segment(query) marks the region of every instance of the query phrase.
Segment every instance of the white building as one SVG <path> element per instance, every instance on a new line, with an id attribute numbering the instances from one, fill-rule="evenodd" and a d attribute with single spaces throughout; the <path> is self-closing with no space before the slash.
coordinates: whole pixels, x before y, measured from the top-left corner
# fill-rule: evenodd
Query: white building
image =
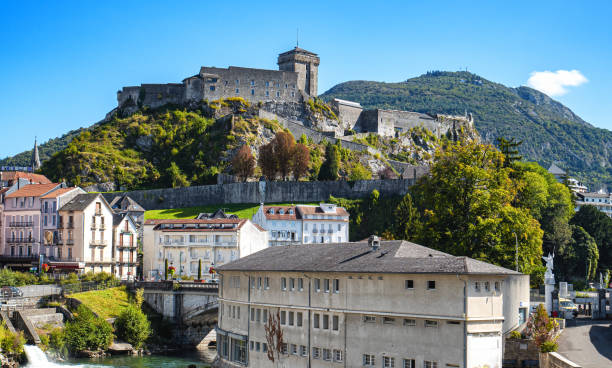
<path id="1" fill-rule="evenodd" d="M 121 279 L 126 279 L 133 280 L 136 274 L 137 260 L 137 254 L 139 227 L 134 219 L 126 212 L 122 213 L 115 213 L 113 216 L 113 227 L 112 242 L 113 246 L 112 251 L 114 262 L 112 271 L 114 275 Z"/>
<path id="2" fill-rule="evenodd" d="M 278 318 L 283 334 L 282 353 L 278 367 L 408 367 L 430 368 L 455 367 L 501 367 L 505 313 L 512 315 L 512 324 L 516 326 L 523 323 L 518 316 L 526 316 L 529 303 L 529 277 L 517 272 L 465 257 L 457 257 L 405 241 L 380 242 L 374 237 L 369 242 L 332 244 L 308 244 L 272 247 L 218 268 L 220 277 L 217 349 L 221 366 L 271 367 L 266 352 L 268 348 L 264 327 L 270 318 Z M 520 303 L 505 303 L 505 292 L 510 288 L 514 296 L 521 299 Z M 503 283 L 524 278 L 508 288 Z"/>
<path id="3" fill-rule="evenodd" d="M 593 192 L 589 193 L 576 193 L 577 199 L 575 203 L 576 205 L 575 211 L 579 211 L 582 206 L 586 205 L 590 205 L 594 206 L 598 209 L 603 212 L 610 217 L 612 217 L 612 195 L 608 193 L 602 192 Z"/>
<path id="4" fill-rule="evenodd" d="M 258 224 L 269 232 L 270 245 L 282 245 L 308 243 L 321 243 L 344 242 L 348 241 L 349 231 L 349 214 L 344 208 L 331 204 L 323 203 L 317 206 L 313 205 L 279 206 L 266 206 L 262 204 L 252 219 L 254 223 Z"/>
<path id="5" fill-rule="evenodd" d="M 202 277 L 210 278 L 209 271 L 211 267 L 216 267 L 266 248 L 268 244 L 268 236 L 266 230 L 246 219 L 226 218 L 228 219 L 196 219 L 146 220 L 144 225 L 143 248 L 143 262 L 144 276 L 148 278 L 163 278 L 165 259 L 169 260 L 167 265 L 175 267 L 175 276 L 197 277 L 198 265 L 201 260 L 202 266 Z"/>

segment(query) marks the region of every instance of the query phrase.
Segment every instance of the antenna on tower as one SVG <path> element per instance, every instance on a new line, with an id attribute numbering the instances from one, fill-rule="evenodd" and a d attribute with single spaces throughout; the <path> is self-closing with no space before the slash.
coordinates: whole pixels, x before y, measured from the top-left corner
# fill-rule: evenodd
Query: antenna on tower
<path id="1" fill-rule="evenodd" d="M 296 48 L 299 47 L 299 28 L 296 28 Z"/>

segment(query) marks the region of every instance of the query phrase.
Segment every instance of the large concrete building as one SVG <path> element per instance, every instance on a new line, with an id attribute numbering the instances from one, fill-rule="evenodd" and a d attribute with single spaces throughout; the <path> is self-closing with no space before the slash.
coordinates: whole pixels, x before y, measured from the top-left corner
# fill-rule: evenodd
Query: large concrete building
<path id="1" fill-rule="evenodd" d="M 182 83 L 160 84 L 143 84 L 139 86 L 125 87 L 117 93 L 118 107 L 141 106 L 158 107 L 169 103 L 182 104 L 205 99 L 210 101 L 230 97 L 240 97 L 253 103 L 267 101 L 280 101 L 297 102 L 302 101 L 303 95 L 313 97 L 317 96 L 319 58 L 316 54 L 295 46 L 292 50 L 279 54 L 278 59 L 279 70 L 271 70 L 237 67 L 231 66 L 227 68 L 201 67 L 200 72 L 194 76 L 184 79 Z"/>
<path id="2" fill-rule="evenodd" d="M 253 215 L 252 221 L 268 231 L 270 246 L 308 243 L 335 243 L 348 241 L 349 231 L 349 214 L 345 209 L 334 204 L 322 203 L 318 205 L 274 206 L 265 206 L 261 204 L 259 210 Z"/>
<path id="3" fill-rule="evenodd" d="M 164 277 L 165 261 L 176 270 L 176 276 L 197 277 L 199 263 L 201 262 L 202 277 L 210 278 L 209 270 L 263 249 L 268 246 L 268 239 L 267 232 L 259 226 L 246 219 L 228 218 L 216 219 L 185 219 L 151 220 L 145 221 L 143 243 L 143 262 L 144 278 L 158 279 Z"/>
<path id="4" fill-rule="evenodd" d="M 529 302 L 528 277 L 507 269 L 464 257 L 457 257 L 405 241 L 380 242 L 374 236 L 368 243 L 308 244 L 269 248 L 218 268 L 221 275 L 217 337 L 218 367 L 272 367 L 267 355 L 268 341 L 264 327 L 272 318 L 278 319 L 283 334 L 279 366 L 288 367 L 463 367 L 502 367 L 503 335 L 508 328 L 504 324 L 506 314 L 513 316 L 510 325 L 518 326 L 521 322 L 519 316 L 527 310 Z M 526 300 L 506 304 L 504 291 L 508 289 L 512 296 Z"/>

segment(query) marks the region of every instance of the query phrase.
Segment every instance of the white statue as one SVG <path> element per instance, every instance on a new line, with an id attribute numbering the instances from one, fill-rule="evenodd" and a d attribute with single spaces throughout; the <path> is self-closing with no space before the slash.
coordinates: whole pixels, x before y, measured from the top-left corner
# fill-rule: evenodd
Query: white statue
<path id="1" fill-rule="evenodd" d="M 552 255 L 549 253 L 547 257 L 542 257 L 542 259 L 546 261 L 547 272 L 548 272 L 552 273 L 553 267 L 553 263 L 554 255 Z"/>

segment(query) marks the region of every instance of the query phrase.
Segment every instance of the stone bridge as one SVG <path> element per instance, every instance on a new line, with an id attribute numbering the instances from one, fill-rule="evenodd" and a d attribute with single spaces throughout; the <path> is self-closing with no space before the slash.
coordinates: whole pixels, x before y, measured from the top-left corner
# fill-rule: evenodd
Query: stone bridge
<path id="1" fill-rule="evenodd" d="M 134 287 L 144 289 L 144 301 L 165 319 L 172 321 L 174 326 L 174 338 L 179 344 L 194 346 L 198 346 L 213 329 L 217 323 L 218 301 L 218 284 L 207 283 L 161 281 L 162 282 L 136 282 Z"/>

